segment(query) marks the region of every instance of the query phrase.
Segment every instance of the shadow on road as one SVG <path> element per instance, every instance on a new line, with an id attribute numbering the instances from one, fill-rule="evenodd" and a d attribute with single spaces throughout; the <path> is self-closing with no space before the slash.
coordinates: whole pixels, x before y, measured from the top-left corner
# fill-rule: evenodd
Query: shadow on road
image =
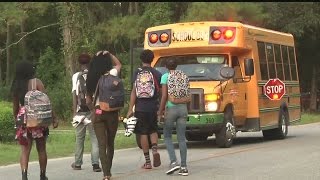
<path id="1" fill-rule="evenodd" d="M 284 141 L 287 139 L 291 139 L 297 137 L 295 136 L 287 136 L 285 139 L 281 140 L 273 139 L 275 140 L 268 140 L 266 139 L 262 136 L 256 135 L 258 136 L 243 136 L 243 135 L 240 137 L 236 137 L 233 141 L 233 145 L 231 146 L 243 146 L 248 145 L 259 144 L 267 142 L 278 141 Z M 187 141 L 187 147 L 191 149 L 192 148 L 198 149 L 215 148 L 220 148 L 216 145 L 215 138 L 216 137 L 209 137 L 207 140 L 203 141 Z M 178 148 L 178 144 L 176 141 L 174 144 L 175 148 Z M 159 147 L 162 149 L 165 149 L 165 145 L 163 145 Z"/>

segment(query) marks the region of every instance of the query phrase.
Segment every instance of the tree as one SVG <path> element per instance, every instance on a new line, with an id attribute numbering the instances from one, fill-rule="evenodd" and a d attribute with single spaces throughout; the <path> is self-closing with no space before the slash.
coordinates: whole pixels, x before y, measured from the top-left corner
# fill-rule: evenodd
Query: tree
<path id="1" fill-rule="evenodd" d="M 187 12 L 185 16 L 182 20 L 183 22 L 192 21 L 239 21 L 247 24 L 259 26 L 263 25 L 265 20 L 268 19 L 268 14 L 263 12 L 263 7 L 261 3 L 241 2 L 194 2 L 188 7 Z"/>
<path id="2" fill-rule="evenodd" d="M 320 53 L 318 49 L 319 45 L 320 31 L 320 4 L 313 2 L 294 2 L 288 3 L 278 2 L 276 3 L 266 4 L 266 10 L 270 12 L 270 18 L 268 24 L 269 27 L 280 31 L 292 33 L 294 35 L 296 42 L 296 49 L 298 56 L 298 64 L 300 77 L 300 81 L 303 79 L 310 79 L 306 85 L 310 87 L 309 91 L 311 91 L 310 106 L 310 111 L 314 112 L 318 109 L 316 109 L 317 91 L 319 91 L 317 85 L 318 70 L 320 66 L 319 57 L 320 59 Z M 307 69 L 305 68 L 312 67 L 312 71 L 302 71 L 302 69 Z M 294 14 L 294 16 L 288 16 L 288 14 Z M 303 89 L 307 89 L 304 86 Z"/>

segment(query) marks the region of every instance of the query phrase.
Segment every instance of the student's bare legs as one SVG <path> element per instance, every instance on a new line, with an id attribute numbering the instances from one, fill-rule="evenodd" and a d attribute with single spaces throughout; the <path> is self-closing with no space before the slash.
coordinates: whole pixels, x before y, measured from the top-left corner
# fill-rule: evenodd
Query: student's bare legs
<path id="1" fill-rule="evenodd" d="M 32 140 L 33 139 L 29 138 L 27 139 L 28 143 L 27 145 L 21 145 L 20 163 L 20 166 L 22 171 L 24 170 L 28 170 L 28 166 L 29 158 L 32 146 Z"/>

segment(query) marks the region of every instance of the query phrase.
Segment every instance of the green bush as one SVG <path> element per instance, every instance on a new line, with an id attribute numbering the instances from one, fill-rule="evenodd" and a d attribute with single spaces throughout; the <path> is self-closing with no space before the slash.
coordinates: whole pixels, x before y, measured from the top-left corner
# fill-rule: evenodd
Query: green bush
<path id="1" fill-rule="evenodd" d="M 0 86 L 0 101 L 7 101 L 11 100 L 10 98 L 10 94 L 9 90 L 10 92 L 10 87 L 8 86 Z"/>
<path id="2" fill-rule="evenodd" d="M 13 141 L 15 136 L 15 131 L 14 127 L 15 123 L 14 122 L 12 110 L 12 104 L 11 104 L 7 102 L 0 102 L 0 141 L 3 142 Z"/>
<path id="3" fill-rule="evenodd" d="M 40 56 L 39 61 L 37 67 L 37 76 L 41 79 L 45 86 L 48 95 L 50 99 L 53 106 L 53 109 L 57 116 L 59 120 L 70 120 L 72 112 L 72 101 L 71 86 L 72 80 L 71 82 L 71 77 L 67 76 L 64 65 L 62 55 L 54 51 L 55 50 L 48 46 L 44 54 Z"/>

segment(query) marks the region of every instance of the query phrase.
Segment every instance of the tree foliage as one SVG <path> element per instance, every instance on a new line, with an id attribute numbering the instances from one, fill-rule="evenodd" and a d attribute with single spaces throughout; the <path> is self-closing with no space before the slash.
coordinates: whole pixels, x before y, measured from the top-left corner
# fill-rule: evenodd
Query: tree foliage
<path id="1" fill-rule="evenodd" d="M 50 94 L 55 97 L 53 101 L 59 113 L 61 118 L 67 119 L 71 104 L 71 76 L 79 67 L 76 60 L 79 53 L 87 52 L 92 55 L 99 50 L 108 50 L 117 56 L 123 64 L 122 76 L 126 83 L 126 89 L 130 89 L 131 66 L 130 61 L 130 42 L 132 42 L 134 50 L 133 56 L 134 68 L 140 64 L 139 55 L 139 48 L 143 47 L 145 31 L 148 27 L 178 22 L 201 21 L 238 21 L 248 24 L 285 32 L 292 33 L 296 40 L 296 50 L 299 67 L 300 80 L 303 91 L 309 91 L 317 86 L 310 84 L 313 77 L 311 71 L 301 71 L 306 68 L 320 67 L 318 60 L 320 56 L 318 51 L 320 34 L 320 4 L 315 2 L 0 2 L 0 85 L 4 85 L 4 80 L 8 81 L 2 89 L 7 89 L 14 72 L 13 68 L 15 64 L 24 58 L 37 64 L 37 73 L 44 82 Z M 9 45 L 16 42 L 29 32 L 40 27 L 56 23 L 59 25 L 46 27 L 29 34 L 20 42 L 11 46 L 10 51 L 4 51 Z"/>

